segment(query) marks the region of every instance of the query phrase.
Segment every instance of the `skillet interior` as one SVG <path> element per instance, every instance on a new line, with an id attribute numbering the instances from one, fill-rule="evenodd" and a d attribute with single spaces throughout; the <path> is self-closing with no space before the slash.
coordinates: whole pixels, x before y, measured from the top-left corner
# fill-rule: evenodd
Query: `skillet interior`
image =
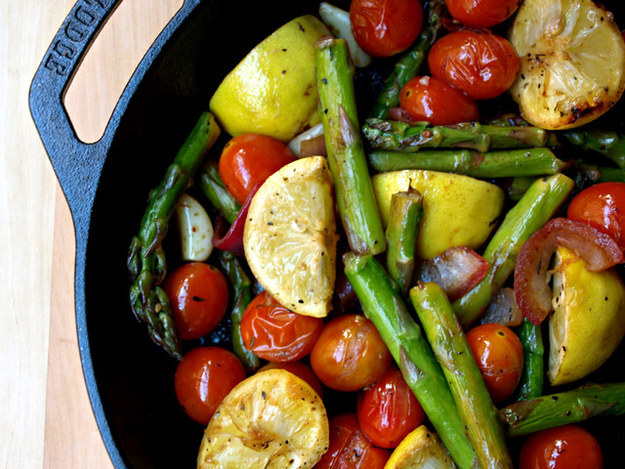
<path id="1" fill-rule="evenodd" d="M 131 236 L 135 233 L 146 205 L 147 194 L 157 183 L 201 111 L 207 109 L 210 95 L 223 77 L 252 47 L 273 30 L 296 15 L 316 12 L 318 1 L 286 0 L 267 2 L 205 0 L 170 41 L 131 99 L 120 124 L 104 166 L 93 209 L 86 259 L 86 322 L 96 386 L 114 442 L 128 468 L 161 468 L 194 467 L 203 428 L 189 419 L 178 406 L 173 389 L 173 379 L 176 363 L 149 340 L 144 326 L 135 321 L 128 305 L 128 280 L 126 270 L 126 255 Z M 590 423 L 605 448 L 606 467 L 613 467 L 609 461 L 617 461 L 623 437 L 621 418 Z M 616 369 L 618 356 L 610 361 Z M 344 7 L 349 2 L 333 2 Z M 335 410 L 342 408 L 340 401 Z M 375 81 L 365 80 L 369 85 Z"/>

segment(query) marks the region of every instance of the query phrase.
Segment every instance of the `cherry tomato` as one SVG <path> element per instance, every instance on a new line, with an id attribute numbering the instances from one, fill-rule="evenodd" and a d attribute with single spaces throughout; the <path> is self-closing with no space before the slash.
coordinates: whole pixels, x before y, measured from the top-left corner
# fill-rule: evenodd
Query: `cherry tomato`
<path id="1" fill-rule="evenodd" d="M 583 190 L 574 198 L 569 206 L 567 213 L 567 218 L 586 223 L 613 238 L 624 252 L 625 250 L 625 183 L 615 182 L 607 182 L 593 185 Z"/>
<path id="2" fill-rule="evenodd" d="M 329 421 L 330 433 L 330 444 L 328 450 L 314 468 L 319 469 L 383 469 L 391 453 L 384 449 L 377 448 L 369 441 L 360 428 L 356 414 L 352 413 L 344 413 L 334 417 Z"/>
<path id="3" fill-rule="evenodd" d="M 436 125 L 450 125 L 459 123 L 479 120 L 479 111 L 476 103 L 457 89 L 440 80 L 433 77 L 424 76 L 411 79 L 405 84 L 400 93 L 400 106 L 408 112 L 412 119 L 419 121 L 426 121 Z"/>
<path id="4" fill-rule="evenodd" d="M 519 381 L 523 370 L 524 358 L 521 342 L 511 329 L 502 325 L 492 323 L 478 326 L 468 331 L 466 336 L 490 394 L 495 403 L 503 401 L 513 393 Z"/>
<path id="5" fill-rule="evenodd" d="M 480 100 L 493 98 L 507 91 L 516 79 L 520 64 L 519 58 L 513 46 L 505 39 L 488 31 L 479 32 L 468 30 L 459 30 L 448 34 L 437 41 L 432 47 L 428 55 L 428 63 L 431 75 L 461 90 L 471 99 Z"/>
<path id="6" fill-rule="evenodd" d="M 254 298 L 245 311 L 241 323 L 241 333 L 245 346 L 260 358 L 275 362 L 285 362 L 298 360 L 310 353 L 323 327 L 323 319 L 301 315 L 293 312 L 281 305 L 273 298 L 264 291 Z"/>
<path id="7" fill-rule="evenodd" d="M 520 469 L 601 469 L 603 465 L 603 459 L 601 449 L 595 437 L 584 429 L 575 425 L 567 425 L 541 431 L 530 436 L 521 449 L 520 458 Z"/>
<path id="8" fill-rule="evenodd" d="M 236 385 L 245 378 L 245 371 L 243 366 L 236 356 L 227 350 L 217 347 L 212 346 L 208 347 L 197 347 L 188 352 L 178 364 L 175 375 L 175 391 L 178 401 L 185 411 L 192 419 L 201 424 L 206 425 L 223 399 L 230 391 Z"/>
<path id="9" fill-rule="evenodd" d="M 355 391 L 370 385 L 374 383 L 383 376 L 390 366 L 392 358 L 384 342 L 373 324 L 362 315 L 354 314 L 348 314 L 335 318 L 326 324 L 311 353 L 310 360 L 312 369 L 320 380 L 328 387 L 340 391 Z"/>
<path id="10" fill-rule="evenodd" d="M 231 139 L 224 147 L 219 162 L 219 169 L 220 175 L 226 187 L 237 201 L 244 204 L 250 192 L 256 185 L 261 183 L 272 174 L 285 165 L 295 160 L 295 157 L 287 145 L 276 139 L 264 135 L 254 134 L 242 134 Z"/>
<path id="11" fill-rule="evenodd" d="M 474 28 L 488 28 L 496 25 L 502 22 L 511 16 L 517 9 L 522 0 L 446 0 L 447 9 L 454 18 L 465 25 Z"/>
<path id="12" fill-rule="evenodd" d="M 179 267 L 169 274 L 164 283 L 163 288 L 170 300 L 176 328 L 181 339 L 186 340 L 197 339 L 211 332 L 219 323 L 223 317 L 227 308 L 229 295 L 228 284 L 223 274 L 215 268 L 202 262 L 190 262 Z"/>
<path id="13" fill-rule="evenodd" d="M 384 448 L 395 448 L 405 436 L 421 424 L 425 418 L 425 414 L 420 404 L 397 368 L 392 368 L 378 381 L 370 388 L 361 392 L 358 398 L 357 415 L 362 430 L 374 445 Z"/>
<path id="14" fill-rule="evenodd" d="M 350 19 L 354 36 L 359 46 L 370 55 L 377 57 L 388 57 L 406 50 L 413 42 L 421 31 L 423 18 L 422 8 L 419 0 L 352 0 L 350 7 Z"/>
<path id="15" fill-rule="evenodd" d="M 258 371 L 263 371 L 276 368 L 283 369 L 292 373 L 300 378 L 310 385 L 317 393 L 321 397 L 323 397 L 323 391 L 322 386 L 319 380 L 308 365 L 301 361 L 295 361 L 291 362 L 269 362 Z"/>

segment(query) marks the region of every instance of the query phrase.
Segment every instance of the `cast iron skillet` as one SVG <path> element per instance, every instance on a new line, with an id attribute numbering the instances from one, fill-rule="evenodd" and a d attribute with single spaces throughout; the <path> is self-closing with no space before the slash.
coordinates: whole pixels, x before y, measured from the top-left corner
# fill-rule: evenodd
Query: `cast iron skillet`
<path id="1" fill-rule="evenodd" d="M 78 0 L 53 40 L 33 80 L 30 95 L 31 112 L 70 207 L 76 231 L 75 298 L 79 344 L 84 374 L 91 402 L 105 445 L 116 468 L 171 468 L 194 467 L 203 428 L 185 416 L 174 398 L 173 379 L 176 362 L 151 342 L 143 325 L 136 322 L 129 307 L 126 256 L 131 237 L 137 231 L 149 190 L 158 184 L 164 170 L 194 124 L 200 112 L 207 109 L 210 96 L 225 74 L 256 44 L 279 26 L 297 15 L 316 12 L 319 2 L 307 0 L 238 1 L 226 0 L 187 0 L 150 48 L 125 89 L 102 138 L 95 144 L 84 144 L 76 137 L 62 103 L 63 95 L 84 54 L 106 20 L 122 0 Z M 607 467 L 617 467 L 623 442 L 623 419 L 612 418 L 588 423 L 602 443 Z M 623 372 L 618 372 L 623 353 L 617 353 L 598 381 L 623 380 Z M 366 94 L 366 88 L 378 86 L 383 72 L 357 81 L 357 92 Z M 335 401 L 330 412 L 346 409 L 352 404 Z M 625 10 L 618 2 L 605 2 L 617 12 Z M 347 9 L 349 1 L 332 2 Z"/>

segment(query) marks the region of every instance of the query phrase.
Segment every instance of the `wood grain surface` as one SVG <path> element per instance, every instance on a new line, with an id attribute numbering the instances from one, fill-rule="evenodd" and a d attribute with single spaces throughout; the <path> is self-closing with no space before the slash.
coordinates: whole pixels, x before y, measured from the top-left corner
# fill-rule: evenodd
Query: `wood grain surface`
<path id="1" fill-rule="evenodd" d="M 88 400 L 79 358 L 74 317 L 73 278 L 75 240 L 70 213 L 31 118 L 28 106 L 28 90 L 35 72 L 57 30 L 73 5 L 74 0 L 0 0 L 0 220 L 0 267 L 2 326 L 0 330 L 0 467 L 9 469 L 26 468 L 112 468 L 111 463 L 100 437 Z M 124 86 L 139 60 L 153 39 L 180 6 L 183 0 L 124 0 L 92 47 L 66 95 L 66 106 L 78 135 L 86 142 L 98 140 Z"/>

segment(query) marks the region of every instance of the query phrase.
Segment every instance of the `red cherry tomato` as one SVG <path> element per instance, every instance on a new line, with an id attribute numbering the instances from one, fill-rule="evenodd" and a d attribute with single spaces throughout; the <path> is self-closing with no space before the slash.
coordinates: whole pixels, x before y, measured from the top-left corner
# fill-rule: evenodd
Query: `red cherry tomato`
<path id="1" fill-rule="evenodd" d="M 490 394 L 495 403 L 503 401 L 513 393 L 519 381 L 523 370 L 524 358 L 521 342 L 513 331 L 508 327 L 497 324 L 484 324 L 469 330 L 466 336 Z"/>
<path id="2" fill-rule="evenodd" d="M 400 93 L 400 106 L 408 112 L 412 119 L 416 121 L 426 121 L 436 125 L 450 125 L 459 123 L 479 120 L 479 111 L 475 102 L 466 96 L 459 90 L 436 78 L 424 76 L 411 79 L 405 84 Z"/>
<path id="3" fill-rule="evenodd" d="M 164 283 L 163 288 L 170 300 L 176 328 L 181 339 L 186 340 L 197 339 L 209 333 L 219 324 L 225 313 L 228 303 L 228 284 L 223 274 L 215 268 L 202 262 L 190 262 L 179 267 L 169 274 Z"/>
<path id="4" fill-rule="evenodd" d="M 258 371 L 263 371 L 271 369 L 283 369 L 292 373 L 300 378 L 310 385 L 317 393 L 321 397 L 323 397 L 323 391 L 322 386 L 319 380 L 313 372 L 311 368 L 303 362 L 299 361 L 295 361 L 291 362 L 269 362 Z"/>
<path id="5" fill-rule="evenodd" d="M 569 206 L 567 213 L 567 218 L 586 223 L 613 238 L 625 253 L 625 183 L 615 182 L 607 182 L 593 185 L 583 190 L 574 198 Z"/>
<path id="6" fill-rule="evenodd" d="M 320 380 L 328 387 L 340 391 L 355 391 L 370 385 L 374 383 L 383 376 L 390 366 L 392 358 L 386 346 L 372 322 L 361 315 L 355 314 L 348 314 L 335 318 L 326 324 L 311 353 L 310 360 L 312 369 Z"/>
<path id="7" fill-rule="evenodd" d="M 513 46 L 504 38 L 487 31 L 478 32 L 469 30 L 459 30 L 448 34 L 437 41 L 432 47 L 428 55 L 428 63 L 431 75 L 461 90 L 471 99 L 480 100 L 493 98 L 507 91 L 515 80 L 520 64 L 519 58 Z"/>
<path id="8" fill-rule="evenodd" d="M 350 7 L 350 19 L 354 36 L 359 46 L 370 55 L 377 57 L 387 57 L 406 50 L 413 42 L 421 31 L 423 19 L 422 7 L 419 0 L 352 0 Z"/>
<path id="9" fill-rule="evenodd" d="M 334 417 L 329 421 L 330 433 L 330 444 L 328 450 L 314 468 L 319 469 L 383 469 L 391 453 L 384 449 L 377 448 L 369 441 L 360 428 L 356 414 L 352 413 L 344 413 Z"/>
<path id="10" fill-rule="evenodd" d="M 323 319 L 301 315 L 293 312 L 281 305 L 273 298 L 264 291 L 254 298 L 245 311 L 241 323 L 241 333 L 245 346 L 260 358 L 275 362 L 285 362 L 298 360 L 309 354 L 323 328 Z"/>
<path id="11" fill-rule="evenodd" d="M 235 355 L 224 349 L 212 346 L 210 347 L 197 347 L 188 352 L 178 364 L 175 375 L 175 391 L 178 401 L 185 411 L 192 419 L 201 424 L 206 425 L 223 399 L 230 391 L 236 385 L 246 377 L 243 366 Z"/>
<path id="12" fill-rule="evenodd" d="M 603 459 L 601 449 L 594 436 L 581 427 L 573 425 L 567 425 L 538 432 L 529 437 L 521 449 L 520 458 L 520 469 L 601 469 L 603 465 Z"/>
<path id="13" fill-rule="evenodd" d="M 260 184 L 272 174 L 285 165 L 295 160 L 295 157 L 287 145 L 276 139 L 264 135 L 254 134 L 243 134 L 233 138 L 224 146 L 219 162 L 219 171 L 224 184 L 236 200 L 241 204 L 245 202 L 250 192 L 256 185 Z"/>
<path id="14" fill-rule="evenodd" d="M 496 25 L 502 22 L 511 16 L 517 9 L 522 0 L 446 0 L 447 9 L 454 18 L 465 25 L 474 28 L 488 28 Z"/>
<path id="15" fill-rule="evenodd" d="M 425 418 L 425 414 L 421 406 L 398 369 L 392 368 L 378 381 L 370 388 L 361 392 L 358 398 L 357 415 L 362 430 L 374 445 L 384 448 L 395 448 L 405 436 L 421 424 Z"/>

